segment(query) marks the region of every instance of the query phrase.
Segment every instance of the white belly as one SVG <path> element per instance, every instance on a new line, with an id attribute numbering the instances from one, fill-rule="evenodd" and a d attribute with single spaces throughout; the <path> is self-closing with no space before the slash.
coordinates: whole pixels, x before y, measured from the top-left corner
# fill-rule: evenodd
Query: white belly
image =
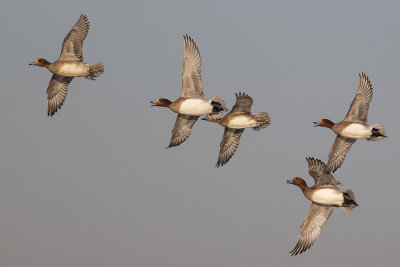
<path id="1" fill-rule="evenodd" d="M 344 128 L 343 132 L 339 134 L 341 134 L 341 135 L 349 138 L 360 139 L 365 139 L 370 137 L 371 135 L 371 130 L 368 126 L 361 124 L 357 124 L 351 124 Z"/>
<path id="2" fill-rule="evenodd" d="M 312 201 L 318 203 L 318 204 L 333 205 L 341 206 L 342 205 L 344 200 L 342 192 L 338 190 L 327 188 L 325 189 L 320 189 L 314 192 L 312 196 Z"/>
<path id="3" fill-rule="evenodd" d="M 57 72 L 57 74 L 64 76 L 73 77 L 82 76 L 86 76 L 88 73 L 88 67 L 86 64 L 82 63 L 81 64 L 71 63 L 70 64 L 66 63 L 61 65 Z"/>
<path id="4" fill-rule="evenodd" d="M 212 113 L 212 107 L 208 100 L 204 99 L 186 99 L 186 100 L 182 102 L 179 109 L 179 113 L 184 114 L 197 116 L 206 115 Z"/>
<path id="5" fill-rule="evenodd" d="M 246 128 L 255 127 L 257 126 L 257 122 L 249 116 L 235 116 L 229 121 L 228 126 L 229 128 L 240 129 Z"/>

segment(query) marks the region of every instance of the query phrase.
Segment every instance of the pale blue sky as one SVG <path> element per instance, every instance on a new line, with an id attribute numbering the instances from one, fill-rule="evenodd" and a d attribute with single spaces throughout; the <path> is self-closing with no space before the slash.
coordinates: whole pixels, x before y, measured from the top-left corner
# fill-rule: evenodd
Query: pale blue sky
<path id="1" fill-rule="evenodd" d="M 400 144 L 400 127 L 398 123 L 400 22 L 398 1 L 235 1 L 28 1 L 20 2 L 5 0 L 0 4 L 1 60 L 0 120 L 1 126 L 0 151 L 0 265 L 9 267 L 32 266 L 45 267 L 102 266 L 206 266 L 225 267 L 248 266 L 311 266 L 395 266 L 399 264 L 400 235 L 398 207 Z M 319 239 L 310 250 L 293 258 L 288 253 L 294 246 L 310 204 L 298 188 L 286 184 L 286 180 L 298 175 L 312 184 L 305 158 L 311 156 L 326 161 L 335 136 L 329 129 L 314 128 L 312 123 L 323 116 L 337 122 L 343 119 L 356 92 L 359 72 L 365 72 L 372 82 L 374 93 L 369 112 L 369 123 L 383 122 L 389 138 L 378 142 L 356 141 L 335 177 L 347 188 L 353 188 L 359 207 L 352 213 L 336 210 L 325 225 Z M 196 123 L 188 140 L 177 148 L 166 149 L 176 114 L 166 109 L 151 108 L 149 101 L 159 97 L 174 99 L 180 95 L 184 34 L 189 34 L 199 47 L 203 62 L 202 69 L 204 90 L 207 97 L 222 96 L 230 108 L 234 104 L 234 92 L 244 91 L 254 98 L 253 112 L 266 111 L 271 115 L 272 125 L 258 132 L 245 130 L 236 153 L 225 167 L 215 168 L 223 127 L 202 121 Z M 65 104 L 52 118 L 46 116 L 46 90 L 51 74 L 45 69 L 27 65 L 39 56 L 54 62 L 59 56 L 62 40 L 83 12 L 90 20 L 90 30 L 84 45 L 84 60 L 89 63 L 104 62 L 105 73 L 95 81 L 78 78 L 71 82 Z"/>

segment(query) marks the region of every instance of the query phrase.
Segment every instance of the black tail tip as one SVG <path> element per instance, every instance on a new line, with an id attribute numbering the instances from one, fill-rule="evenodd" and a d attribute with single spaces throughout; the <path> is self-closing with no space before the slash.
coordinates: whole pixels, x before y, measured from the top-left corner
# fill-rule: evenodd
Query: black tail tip
<path id="1" fill-rule="evenodd" d="M 222 107 L 222 104 L 219 102 L 215 101 L 211 101 L 211 105 L 215 107 Z"/>
<path id="2" fill-rule="evenodd" d="M 212 112 L 215 113 L 216 113 L 220 112 L 224 110 L 221 106 L 217 107 L 219 106 L 213 106 Z"/>
<path id="3" fill-rule="evenodd" d="M 383 137 L 387 137 L 387 136 L 381 133 L 379 129 L 375 128 L 372 128 L 371 133 L 372 131 L 372 135 L 370 136 L 374 137 L 378 137 L 382 136 Z"/>

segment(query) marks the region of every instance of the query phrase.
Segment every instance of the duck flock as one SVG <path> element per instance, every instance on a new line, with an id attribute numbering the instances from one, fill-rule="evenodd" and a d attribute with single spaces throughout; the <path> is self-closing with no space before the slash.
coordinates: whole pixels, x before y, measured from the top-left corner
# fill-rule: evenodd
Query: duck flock
<path id="1" fill-rule="evenodd" d="M 356 95 L 344 119 L 336 124 L 326 118 L 313 123 L 317 126 L 329 128 L 337 135 L 329 154 L 327 164 L 318 159 L 306 158 L 310 176 L 314 179 L 314 185 L 310 188 L 301 177 L 296 177 L 286 182 L 297 186 L 301 189 L 305 197 L 311 201 L 311 206 L 301 226 L 301 230 L 294 248 L 289 252 L 293 255 L 298 255 L 309 249 L 318 238 L 322 227 L 336 207 L 342 207 L 344 211 L 349 212 L 358 206 L 351 188 L 343 191 L 336 187 L 341 184 L 331 175 L 341 166 L 352 144 L 358 139 L 365 139 L 369 141 L 378 141 L 386 137 L 385 129 L 381 123 L 367 124 L 368 112 L 373 93 L 373 89 L 370 81 L 366 74 L 362 73 L 359 77 L 359 82 Z M 222 166 L 228 163 L 238 147 L 241 135 L 246 127 L 257 131 L 270 125 L 271 120 L 267 112 L 262 111 L 255 115 L 250 114 L 253 100 L 250 96 L 242 92 L 235 93 L 236 101 L 230 112 L 223 116 L 228 110 L 223 99 L 219 95 L 208 100 L 204 96 L 201 73 L 201 59 L 199 50 L 193 39 L 189 35 L 184 35 L 184 57 L 182 71 L 182 87 L 181 96 L 173 102 L 165 98 L 158 98 L 151 102 L 152 106 L 166 107 L 178 114 L 172 130 L 172 136 L 168 147 L 178 146 L 189 138 L 193 126 L 200 116 L 205 116 L 201 120 L 217 123 L 225 128 L 220 145 L 216 167 Z M 68 85 L 74 77 L 82 77 L 93 80 L 105 71 L 102 62 L 91 65 L 83 62 L 83 44 L 89 29 L 89 23 L 86 15 L 81 15 L 76 23 L 64 39 L 60 56 L 55 62 L 51 63 L 40 57 L 30 64 L 47 68 L 53 74 L 47 89 L 47 114 L 52 117 L 62 106 L 67 96 Z"/>

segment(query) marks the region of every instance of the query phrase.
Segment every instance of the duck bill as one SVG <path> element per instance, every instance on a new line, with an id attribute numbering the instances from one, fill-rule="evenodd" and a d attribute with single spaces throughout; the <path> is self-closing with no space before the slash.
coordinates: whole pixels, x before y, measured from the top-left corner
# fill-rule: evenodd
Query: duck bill
<path id="1" fill-rule="evenodd" d="M 294 184 L 292 180 L 287 180 L 287 184 Z"/>
<path id="2" fill-rule="evenodd" d="M 321 126 L 318 122 L 313 122 L 314 126 L 314 127 Z"/>

